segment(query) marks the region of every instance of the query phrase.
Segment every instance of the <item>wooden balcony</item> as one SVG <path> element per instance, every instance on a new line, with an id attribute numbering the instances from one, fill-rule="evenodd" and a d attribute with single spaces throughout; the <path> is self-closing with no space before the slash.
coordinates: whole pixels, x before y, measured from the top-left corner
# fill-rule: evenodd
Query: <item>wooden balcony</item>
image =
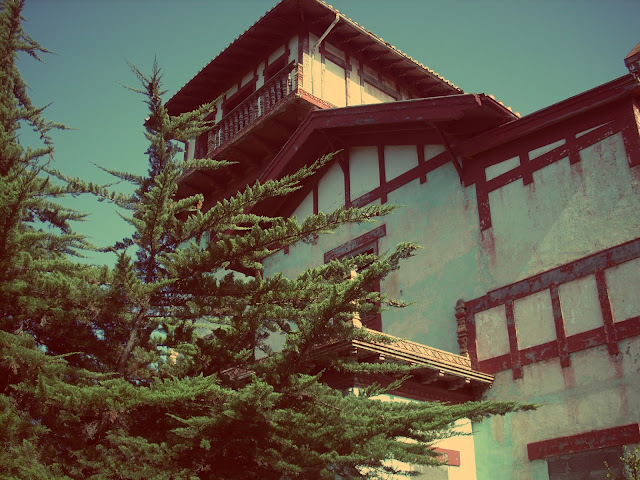
<path id="1" fill-rule="evenodd" d="M 203 156 L 215 157 L 228 146 L 262 120 L 285 104 L 290 98 L 299 93 L 302 75 L 302 65 L 291 62 L 272 77 L 260 88 L 252 94 L 226 115 L 207 134 L 206 151 L 196 152 Z M 326 104 L 325 108 L 332 105 Z"/>
<path id="2" fill-rule="evenodd" d="M 303 66 L 295 62 L 291 62 L 272 77 L 262 86 L 225 115 L 213 128 L 196 140 L 195 158 L 211 158 L 228 160 L 236 164 L 213 175 L 205 171 L 193 171 L 181 178 L 179 196 L 185 196 L 205 192 L 212 201 L 230 196 L 249 182 L 250 184 L 262 170 L 273 158 L 311 111 L 320 109 L 335 108 L 332 104 L 315 97 L 302 89 Z"/>

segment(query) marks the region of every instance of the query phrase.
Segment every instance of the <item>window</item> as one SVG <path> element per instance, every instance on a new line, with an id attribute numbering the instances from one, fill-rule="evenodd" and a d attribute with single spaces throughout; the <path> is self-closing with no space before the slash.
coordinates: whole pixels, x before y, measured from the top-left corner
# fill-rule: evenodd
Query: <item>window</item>
<path id="1" fill-rule="evenodd" d="M 363 254 L 378 254 L 378 239 L 386 235 L 386 226 L 383 225 L 375 229 L 327 252 L 324 257 L 325 263 L 335 259 L 342 259 L 352 257 Z M 380 313 L 374 313 L 372 314 L 362 315 L 360 320 L 364 326 L 373 330 L 382 331 L 382 317 Z M 371 292 L 381 292 L 379 280 L 367 288 Z M 365 264 L 360 271 L 367 268 Z"/>
<path id="2" fill-rule="evenodd" d="M 244 86 L 240 88 L 237 92 L 223 102 L 222 108 L 223 116 L 226 115 L 234 109 L 250 96 L 255 90 L 256 80 L 254 79 Z"/>
<path id="3" fill-rule="evenodd" d="M 286 61 L 287 59 L 285 54 L 284 54 L 265 67 L 264 72 L 264 83 L 267 83 L 269 79 L 273 77 L 277 73 L 286 66 Z"/>

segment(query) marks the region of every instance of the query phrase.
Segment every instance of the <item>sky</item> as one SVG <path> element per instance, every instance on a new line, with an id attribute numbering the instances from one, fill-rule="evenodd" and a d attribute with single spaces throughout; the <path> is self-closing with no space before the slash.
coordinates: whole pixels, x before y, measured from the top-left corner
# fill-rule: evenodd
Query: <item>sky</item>
<path id="1" fill-rule="evenodd" d="M 123 88 L 138 85 L 126 62 L 131 62 L 147 73 L 156 58 L 163 71 L 167 100 L 211 60 L 274 5 L 276 0 L 26 0 L 24 29 L 42 45 L 54 52 L 42 64 L 25 57 L 18 63 L 36 106 L 50 105 L 45 112 L 46 119 L 72 126 L 73 130 L 55 133 L 55 167 L 67 174 L 100 183 L 113 181 L 95 165 L 142 174 L 147 169 L 143 123 L 147 113 L 141 97 Z M 640 40 L 640 1 L 627 0 L 473 0 L 335 0 L 328 2 L 344 14 L 469 93 L 490 93 L 523 116 L 626 74 L 623 58 Z M 131 233 L 130 227 L 115 213 L 114 207 L 85 197 L 73 201 L 73 206 L 91 214 L 76 228 L 98 246 L 107 246 Z M 93 263 L 113 263 L 115 257 L 96 253 L 89 261 Z"/>

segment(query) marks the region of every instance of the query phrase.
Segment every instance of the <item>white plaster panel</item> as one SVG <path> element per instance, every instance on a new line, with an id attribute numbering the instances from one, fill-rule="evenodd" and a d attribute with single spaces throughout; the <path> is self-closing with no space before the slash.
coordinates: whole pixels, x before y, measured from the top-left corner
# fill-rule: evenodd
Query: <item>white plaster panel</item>
<path id="1" fill-rule="evenodd" d="M 269 55 L 268 60 L 269 63 L 271 63 L 285 53 L 285 46 L 283 45 L 279 47 L 279 48 Z"/>
<path id="2" fill-rule="evenodd" d="M 490 180 L 499 176 L 500 175 L 516 168 L 520 165 L 520 160 L 518 156 L 516 156 L 491 166 L 490 166 L 485 169 L 486 180 Z"/>
<path id="3" fill-rule="evenodd" d="M 566 335 L 568 336 L 598 328 L 603 326 L 603 320 L 598 295 L 595 277 L 591 275 L 561 285 L 558 287 L 562 314 L 564 319 Z"/>
<path id="4" fill-rule="evenodd" d="M 380 186 L 380 180 L 377 147 L 366 146 L 368 147 L 354 147 L 349 150 L 349 164 L 351 200 L 354 200 L 360 196 Z"/>
<path id="5" fill-rule="evenodd" d="M 424 145 L 424 153 L 425 161 L 435 157 L 445 151 L 445 149 L 444 145 L 434 144 L 430 144 L 432 145 Z"/>
<path id="6" fill-rule="evenodd" d="M 345 69 L 328 59 L 325 59 L 325 64 L 323 84 L 323 98 L 338 107 L 342 107 L 346 106 L 346 94 L 345 73 Z"/>
<path id="7" fill-rule="evenodd" d="M 193 160 L 194 159 L 195 147 L 196 139 L 194 138 L 189 140 L 186 147 L 187 149 L 187 161 Z"/>
<path id="8" fill-rule="evenodd" d="M 254 77 L 254 73 L 255 72 L 251 71 L 244 76 L 241 81 L 241 86 L 243 86 L 249 83 Z"/>
<path id="9" fill-rule="evenodd" d="M 477 353 L 479 360 L 489 359 L 510 352 L 505 309 L 504 304 L 484 311 L 475 313 Z"/>
<path id="10" fill-rule="evenodd" d="M 313 194 L 311 191 L 298 206 L 295 210 L 293 214 L 297 217 L 298 222 L 302 223 L 307 217 L 313 213 Z"/>
<path id="11" fill-rule="evenodd" d="M 489 194 L 492 228 L 486 231 L 483 251 L 490 281 L 487 290 L 499 287 L 636 238 L 640 235 L 640 216 L 637 206 L 640 201 L 640 183 L 629 169 L 628 160 L 621 134 L 616 134 L 580 151 L 581 162 L 572 165 L 564 158 L 533 173 L 534 183 L 525 186 L 518 180 Z"/>
<path id="12" fill-rule="evenodd" d="M 381 90 L 365 81 L 363 83 L 363 90 L 362 94 L 363 104 L 371 104 L 387 102 L 391 102 L 395 101 L 395 99 Z"/>
<path id="13" fill-rule="evenodd" d="M 556 339 L 556 335 L 552 309 L 550 293 L 547 289 L 528 296 L 518 299 L 514 301 L 514 315 L 519 349 L 522 349 L 548 342 Z"/>
<path id="14" fill-rule="evenodd" d="M 336 161 L 322 177 L 318 184 L 318 210 L 325 213 L 329 213 L 336 209 L 345 205 L 344 184 L 344 175 L 342 169 Z"/>
<path id="15" fill-rule="evenodd" d="M 238 84 L 234 85 L 226 92 L 226 98 L 228 98 L 234 94 L 238 91 Z"/>
<path id="16" fill-rule="evenodd" d="M 538 157 L 566 143 L 566 139 L 562 139 L 557 141 L 529 151 L 529 159 L 533 159 Z"/>
<path id="17" fill-rule="evenodd" d="M 287 63 L 291 61 L 299 59 L 298 58 L 298 37 L 297 35 L 292 37 L 289 41 L 289 56 L 287 60 Z"/>
<path id="18" fill-rule="evenodd" d="M 257 70 L 256 90 L 263 86 L 264 84 L 264 76 L 265 62 L 262 62 L 258 65 Z"/>
<path id="19" fill-rule="evenodd" d="M 387 181 L 397 177 L 402 174 L 418 166 L 418 159 L 417 150 L 415 145 L 407 145 L 403 146 L 384 146 L 385 162 L 385 176 Z"/>
<path id="20" fill-rule="evenodd" d="M 640 259 L 635 259 L 611 268 L 607 269 L 605 273 L 609 297 L 613 313 L 614 322 L 621 321 L 640 315 Z"/>

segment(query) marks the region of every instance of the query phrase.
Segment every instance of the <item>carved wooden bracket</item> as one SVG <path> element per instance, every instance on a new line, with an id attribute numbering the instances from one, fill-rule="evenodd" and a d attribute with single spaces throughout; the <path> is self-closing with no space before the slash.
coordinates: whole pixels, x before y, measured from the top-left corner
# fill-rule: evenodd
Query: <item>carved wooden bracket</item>
<path id="1" fill-rule="evenodd" d="M 460 350 L 460 355 L 464 356 L 469 357 L 468 346 L 468 335 L 466 325 L 466 319 L 467 311 L 465 302 L 461 299 L 459 299 L 456 304 L 455 309 L 455 315 L 457 323 L 457 339 L 459 344 Z"/>

